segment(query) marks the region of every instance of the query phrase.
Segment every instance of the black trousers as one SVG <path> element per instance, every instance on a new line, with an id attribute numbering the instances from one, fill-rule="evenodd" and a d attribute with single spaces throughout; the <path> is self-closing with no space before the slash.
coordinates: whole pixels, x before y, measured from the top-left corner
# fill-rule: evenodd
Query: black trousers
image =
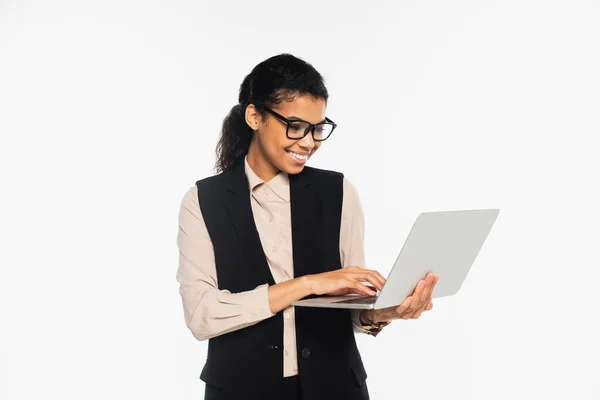
<path id="1" fill-rule="evenodd" d="M 284 380 L 284 395 L 283 400 L 301 400 L 300 387 L 298 378 L 298 375 L 283 378 Z"/>
<path id="2" fill-rule="evenodd" d="M 300 387 L 299 382 L 298 375 L 294 376 L 288 377 L 283 378 L 283 398 L 280 400 L 302 400 L 300 392 Z M 206 384 L 205 387 L 205 400 L 217 400 L 222 399 L 224 394 L 221 389 L 214 388 L 210 385 Z"/>

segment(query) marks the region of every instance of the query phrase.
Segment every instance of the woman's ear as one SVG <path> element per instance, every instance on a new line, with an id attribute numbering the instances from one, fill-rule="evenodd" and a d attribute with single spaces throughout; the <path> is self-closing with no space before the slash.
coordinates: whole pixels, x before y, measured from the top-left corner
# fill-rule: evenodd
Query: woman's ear
<path id="1" fill-rule="evenodd" d="M 261 119 L 260 115 L 254 104 L 250 104 L 246 107 L 245 114 L 245 118 L 246 122 L 251 129 L 255 131 L 257 130 L 260 125 Z"/>

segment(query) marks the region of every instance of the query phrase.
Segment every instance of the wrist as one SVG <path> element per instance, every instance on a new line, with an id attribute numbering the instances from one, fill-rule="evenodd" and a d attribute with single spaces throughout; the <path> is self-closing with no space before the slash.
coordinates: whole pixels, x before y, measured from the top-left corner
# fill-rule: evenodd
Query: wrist
<path id="1" fill-rule="evenodd" d="M 376 311 L 374 310 L 361 310 L 358 315 L 359 321 L 362 326 L 369 334 L 373 336 L 377 336 L 381 330 L 392 321 L 386 321 L 374 322 L 374 320 L 379 319 L 375 317 Z"/>
<path id="2" fill-rule="evenodd" d="M 303 297 L 315 294 L 313 288 L 313 280 L 312 275 L 305 275 L 298 278 L 299 282 L 301 285 L 305 294 Z"/>
<path id="3" fill-rule="evenodd" d="M 372 324 L 373 324 L 373 320 L 371 312 L 373 312 L 370 310 L 361 310 L 359 313 L 359 322 L 364 326 L 368 326 Z"/>

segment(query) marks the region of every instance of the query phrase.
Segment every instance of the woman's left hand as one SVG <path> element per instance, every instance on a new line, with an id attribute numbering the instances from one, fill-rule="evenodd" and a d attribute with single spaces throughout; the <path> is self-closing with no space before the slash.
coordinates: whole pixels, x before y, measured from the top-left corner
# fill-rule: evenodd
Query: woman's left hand
<path id="1" fill-rule="evenodd" d="M 426 277 L 417 284 L 412 294 L 405 299 L 400 305 L 376 310 L 367 310 L 363 311 L 364 318 L 375 323 L 390 321 L 396 319 L 418 319 L 423 312 L 433 309 L 432 296 L 433 291 L 438 280 L 438 276 L 432 273 L 428 273 Z"/>

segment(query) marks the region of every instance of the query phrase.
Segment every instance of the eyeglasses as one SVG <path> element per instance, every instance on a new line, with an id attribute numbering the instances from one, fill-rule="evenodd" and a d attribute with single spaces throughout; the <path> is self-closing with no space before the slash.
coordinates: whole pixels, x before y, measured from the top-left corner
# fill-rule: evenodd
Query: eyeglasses
<path id="1" fill-rule="evenodd" d="M 304 138 L 311 131 L 313 138 L 314 141 L 322 141 L 326 140 L 337 126 L 333 121 L 326 117 L 324 122 L 315 124 L 299 119 L 290 120 L 267 107 L 260 105 L 257 106 L 264 109 L 279 119 L 287 124 L 286 131 L 286 135 L 289 139 L 298 140 Z"/>

